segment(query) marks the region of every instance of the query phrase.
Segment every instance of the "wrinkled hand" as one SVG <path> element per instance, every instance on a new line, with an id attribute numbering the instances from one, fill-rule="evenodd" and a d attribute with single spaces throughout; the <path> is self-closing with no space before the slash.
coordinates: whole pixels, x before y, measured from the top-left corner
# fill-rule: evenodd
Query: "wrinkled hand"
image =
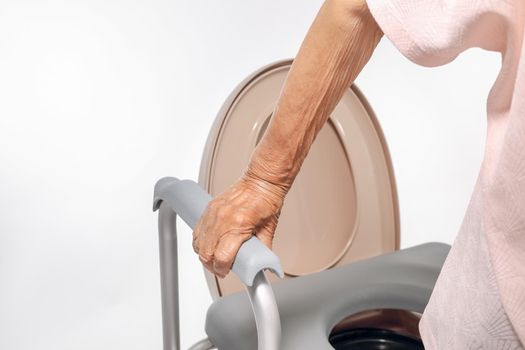
<path id="1" fill-rule="evenodd" d="M 199 259 L 209 271 L 222 278 L 228 274 L 238 251 L 243 242 L 255 235 L 267 246 L 271 248 L 274 234 L 285 196 L 285 191 L 281 188 L 263 180 L 250 177 L 245 175 L 219 195 L 209 202 L 193 233 L 193 249 L 199 255 Z"/>

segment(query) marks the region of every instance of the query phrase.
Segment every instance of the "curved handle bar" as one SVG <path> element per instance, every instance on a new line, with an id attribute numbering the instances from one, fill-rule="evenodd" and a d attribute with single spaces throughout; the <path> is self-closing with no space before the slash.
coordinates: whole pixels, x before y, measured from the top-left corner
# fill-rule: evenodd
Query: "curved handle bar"
<path id="1" fill-rule="evenodd" d="M 153 210 L 159 209 L 159 236 L 161 267 L 161 285 L 163 313 L 164 350 L 179 350 L 179 336 L 177 248 L 176 231 L 176 218 L 177 214 L 193 229 L 212 197 L 207 193 L 196 183 L 190 180 L 181 180 L 171 177 L 160 179 L 155 186 Z M 258 334 L 258 350 L 275 350 L 279 349 L 281 333 L 280 321 L 276 302 L 270 284 L 262 271 L 268 269 L 282 278 L 284 274 L 277 256 L 254 236 L 248 240 L 241 246 L 233 264 L 232 270 L 246 286 L 255 316 Z"/>
<path id="2" fill-rule="evenodd" d="M 212 197 L 207 193 L 196 183 L 190 180 L 181 180 L 171 177 L 167 177 L 158 181 L 155 187 L 154 204 L 154 210 L 158 209 L 163 200 L 193 229 Z M 282 278 L 284 274 L 278 258 L 276 255 L 254 236 L 244 243 L 239 250 L 232 267 L 232 271 L 236 274 L 245 285 L 252 286 L 254 278 L 258 272 L 265 269 L 269 269 L 277 275 Z"/>

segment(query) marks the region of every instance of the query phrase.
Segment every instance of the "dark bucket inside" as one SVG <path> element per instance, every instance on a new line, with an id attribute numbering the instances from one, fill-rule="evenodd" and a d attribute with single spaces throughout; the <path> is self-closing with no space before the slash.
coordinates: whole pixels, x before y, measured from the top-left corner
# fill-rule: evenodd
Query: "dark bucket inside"
<path id="1" fill-rule="evenodd" d="M 404 310 L 382 309 L 380 310 L 371 310 L 363 312 L 347 317 L 334 327 L 329 337 L 330 344 L 337 350 L 420 350 L 424 348 L 418 332 L 419 314 Z"/>

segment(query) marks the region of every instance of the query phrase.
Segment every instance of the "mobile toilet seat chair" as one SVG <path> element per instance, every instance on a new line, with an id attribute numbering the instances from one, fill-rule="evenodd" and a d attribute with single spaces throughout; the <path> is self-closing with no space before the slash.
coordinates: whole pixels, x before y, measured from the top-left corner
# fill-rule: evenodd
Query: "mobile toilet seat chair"
<path id="1" fill-rule="evenodd" d="M 424 310 L 449 249 L 447 244 L 431 243 L 399 251 L 399 217 L 395 181 L 388 149 L 375 115 L 360 91 L 353 85 L 345 94 L 316 139 L 286 199 L 281 215 L 272 252 L 253 237 L 241 247 L 232 268 L 233 274 L 222 280 L 205 271 L 209 289 L 215 301 L 208 310 L 205 328 L 209 338 L 194 345 L 191 349 L 249 350 L 254 349 L 308 350 L 313 349 L 422 349 L 417 328 L 420 315 Z M 209 135 L 202 159 L 198 185 L 192 181 L 169 178 L 161 179 L 155 187 L 154 209 L 160 209 L 159 222 L 164 349 L 179 350 L 176 213 L 193 228 L 212 196 L 219 193 L 241 176 L 251 153 L 266 129 L 292 61 L 286 60 L 263 67 L 245 79 L 229 96 L 218 115 Z M 262 270 L 270 270 L 285 280 L 263 274 Z M 248 293 L 241 292 L 246 286 Z"/>

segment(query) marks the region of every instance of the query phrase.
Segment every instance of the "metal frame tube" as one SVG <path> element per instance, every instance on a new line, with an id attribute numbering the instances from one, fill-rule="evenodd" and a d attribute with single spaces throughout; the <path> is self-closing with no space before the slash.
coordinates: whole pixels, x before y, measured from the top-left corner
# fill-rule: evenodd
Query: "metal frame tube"
<path id="1" fill-rule="evenodd" d="M 177 239 L 176 220 L 177 214 L 167 205 L 161 204 L 159 211 L 158 221 L 159 239 L 161 286 L 163 337 L 164 350 L 180 350 L 179 308 L 178 269 Z"/>
<path id="2" fill-rule="evenodd" d="M 260 271 L 255 278 L 252 286 L 246 286 L 255 317 L 258 337 L 258 350 L 276 350 L 280 349 L 281 337 L 281 324 L 278 309 L 273 291 L 270 283 L 265 276 L 263 271 Z"/>
<path id="3" fill-rule="evenodd" d="M 154 202 L 154 210 L 159 209 L 158 223 L 159 237 L 163 336 L 164 350 L 180 350 L 179 305 L 177 236 L 176 221 L 178 212 L 187 224 L 193 228 L 205 208 L 211 197 L 195 183 L 187 180 L 181 181 L 174 178 L 165 178 L 158 181 L 155 187 Z M 258 337 L 258 350 L 276 350 L 280 349 L 281 333 L 281 325 L 277 306 L 271 285 L 264 274 L 263 269 L 269 269 L 281 277 L 283 273 L 278 258 L 256 238 L 252 238 L 243 244 L 237 255 L 236 260 L 232 269 L 246 285 L 256 322 Z M 206 339 L 191 347 L 190 350 L 204 350 L 213 349 L 211 342 Z"/>

